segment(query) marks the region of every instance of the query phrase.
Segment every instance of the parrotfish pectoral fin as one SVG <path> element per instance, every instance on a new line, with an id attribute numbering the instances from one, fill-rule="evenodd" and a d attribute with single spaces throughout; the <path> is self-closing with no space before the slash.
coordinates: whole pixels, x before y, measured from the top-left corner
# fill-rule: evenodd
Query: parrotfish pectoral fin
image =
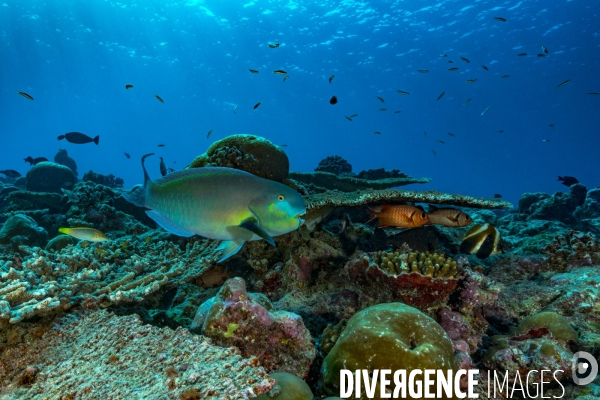
<path id="1" fill-rule="evenodd" d="M 239 227 L 243 228 L 259 236 L 269 243 L 271 245 L 275 247 L 276 245 L 272 237 L 262 228 L 257 224 L 257 220 L 254 218 L 249 218 L 240 223 Z"/>
<path id="2" fill-rule="evenodd" d="M 178 236 L 189 237 L 194 236 L 194 233 L 186 230 L 174 224 L 170 221 L 166 219 L 161 215 L 157 212 L 153 210 L 149 210 L 145 213 L 159 225 L 168 232 Z"/>
<path id="3" fill-rule="evenodd" d="M 226 241 L 222 241 L 215 251 L 223 251 L 222 255 L 218 262 L 219 263 L 236 254 L 242 247 L 245 241 L 240 241 L 228 240 Z"/>

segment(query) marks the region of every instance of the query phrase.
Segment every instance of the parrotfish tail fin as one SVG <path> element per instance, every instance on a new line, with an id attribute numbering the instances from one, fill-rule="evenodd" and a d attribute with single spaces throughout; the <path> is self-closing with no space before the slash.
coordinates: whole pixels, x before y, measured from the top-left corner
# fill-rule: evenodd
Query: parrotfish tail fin
<path id="1" fill-rule="evenodd" d="M 226 241 L 222 241 L 220 245 L 216 249 L 215 251 L 224 251 L 221 257 L 218 261 L 219 263 L 236 254 L 242 247 L 245 241 L 240 241 L 228 240 Z"/>
<path id="2" fill-rule="evenodd" d="M 129 192 L 123 191 L 122 196 L 129 202 L 137 206 L 141 207 L 145 207 L 145 192 L 144 187 L 140 184 L 133 187 Z"/>
<path id="3" fill-rule="evenodd" d="M 99 143 L 99 135 L 97 136 L 93 139 L 93 141 L 97 146 Z"/>
<path id="4" fill-rule="evenodd" d="M 143 155 L 141 160 L 144 176 L 144 189 L 151 181 L 151 180 L 149 176 L 145 167 L 145 159 L 155 154 L 156 153 L 148 153 L 150 154 Z"/>

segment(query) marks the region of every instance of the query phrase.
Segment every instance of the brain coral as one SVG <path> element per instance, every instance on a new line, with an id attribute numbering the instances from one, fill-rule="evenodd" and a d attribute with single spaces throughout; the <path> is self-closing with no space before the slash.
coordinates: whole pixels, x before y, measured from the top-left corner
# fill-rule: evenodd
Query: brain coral
<path id="1" fill-rule="evenodd" d="M 189 166 L 191 168 L 195 168 L 209 166 L 221 166 L 240 169 L 261 177 L 277 181 L 281 181 L 287 177 L 289 170 L 289 161 L 287 156 L 283 150 L 266 139 L 258 136 L 243 134 L 238 134 L 226 137 L 212 144 L 205 153 L 195 158 Z"/>
<path id="2" fill-rule="evenodd" d="M 340 370 L 345 369 L 353 370 L 364 369 L 371 371 L 378 369 L 405 370 L 422 369 L 456 370 L 451 340 L 437 322 L 417 309 L 401 303 L 386 303 L 367 308 L 351 318 L 334 347 L 323 361 L 323 369 L 325 388 L 331 394 L 339 394 Z M 380 387 L 375 389 L 376 399 L 379 399 Z"/>

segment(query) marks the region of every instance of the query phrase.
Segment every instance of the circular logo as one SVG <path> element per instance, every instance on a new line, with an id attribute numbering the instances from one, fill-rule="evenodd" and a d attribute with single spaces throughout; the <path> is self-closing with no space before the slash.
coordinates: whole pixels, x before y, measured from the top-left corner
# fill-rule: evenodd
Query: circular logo
<path id="1" fill-rule="evenodd" d="M 581 351 L 573 354 L 572 365 L 572 377 L 574 382 L 578 385 L 586 385 L 590 383 L 595 379 L 598 374 L 598 363 L 596 359 L 590 354 L 586 352 Z"/>

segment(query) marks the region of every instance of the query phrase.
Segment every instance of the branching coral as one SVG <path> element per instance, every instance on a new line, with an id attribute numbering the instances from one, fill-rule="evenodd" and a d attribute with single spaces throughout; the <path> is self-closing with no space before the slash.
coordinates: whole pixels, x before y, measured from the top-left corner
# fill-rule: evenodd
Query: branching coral
<path id="1" fill-rule="evenodd" d="M 334 155 L 332 156 L 328 156 L 320 161 L 318 165 L 315 169 L 315 171 L 326 172 L 338 175 L 345 173 L 352 173 L 352 165 L 345 159 L 338 155 Z"/>
<path id="2" fill-rule="evenodd" d="M 388 252 L 383 251 L 374 253 L 373 258 L 373 262 L 381 269 L 389 274 L 396 275 L 406 273 L 419 273 L 424 276 L 447 278 L 458 278 L 457 267 L 457 263 L 443 254 L 424 252 Z"/>
<path id="3" fill-rule="evenodd" d="M 137 315 L 120 317 L 101 311 L 79 315 L 71 315 L 60 322 L 41 339 L 27 345 L 13 347 L 0 355 L 0 394 L 14 399 L 87 398 L 181 398 L 242 400 L 254 397 L 271 389 L 274 383 L 259 364 L 256 358 L 243 359 L 237 349 L 217 347 L 208 338 L 191 334 L 185 329 L 158 328 L 142 324 Z M 185 393 L 195 397 L 183 397 Z"/>
<path id="4" fill-rule="evenodd" d="M 190 241 L 183 250 L 177 245 L 168 241 L 148 242 L 137 240 L 131 243 L 123 240 L 116 240 L 96 246 L 68 246 L 58 252 L 48 251 L 37 248 L 29 250 L 30 254 L 25 261 L 17 260 L 0 259 L 0 319 L 7 319 L 13 324 L 33 316 L 53 313 L 81 304 L 87 307 L 106 306 L 113 304 L 136 302 L 142 301 L 151 294 L 168 285 L 178 285 L 195 279 L 216 262 L 214 252 L 217 242 L 209 241 Z"/>

